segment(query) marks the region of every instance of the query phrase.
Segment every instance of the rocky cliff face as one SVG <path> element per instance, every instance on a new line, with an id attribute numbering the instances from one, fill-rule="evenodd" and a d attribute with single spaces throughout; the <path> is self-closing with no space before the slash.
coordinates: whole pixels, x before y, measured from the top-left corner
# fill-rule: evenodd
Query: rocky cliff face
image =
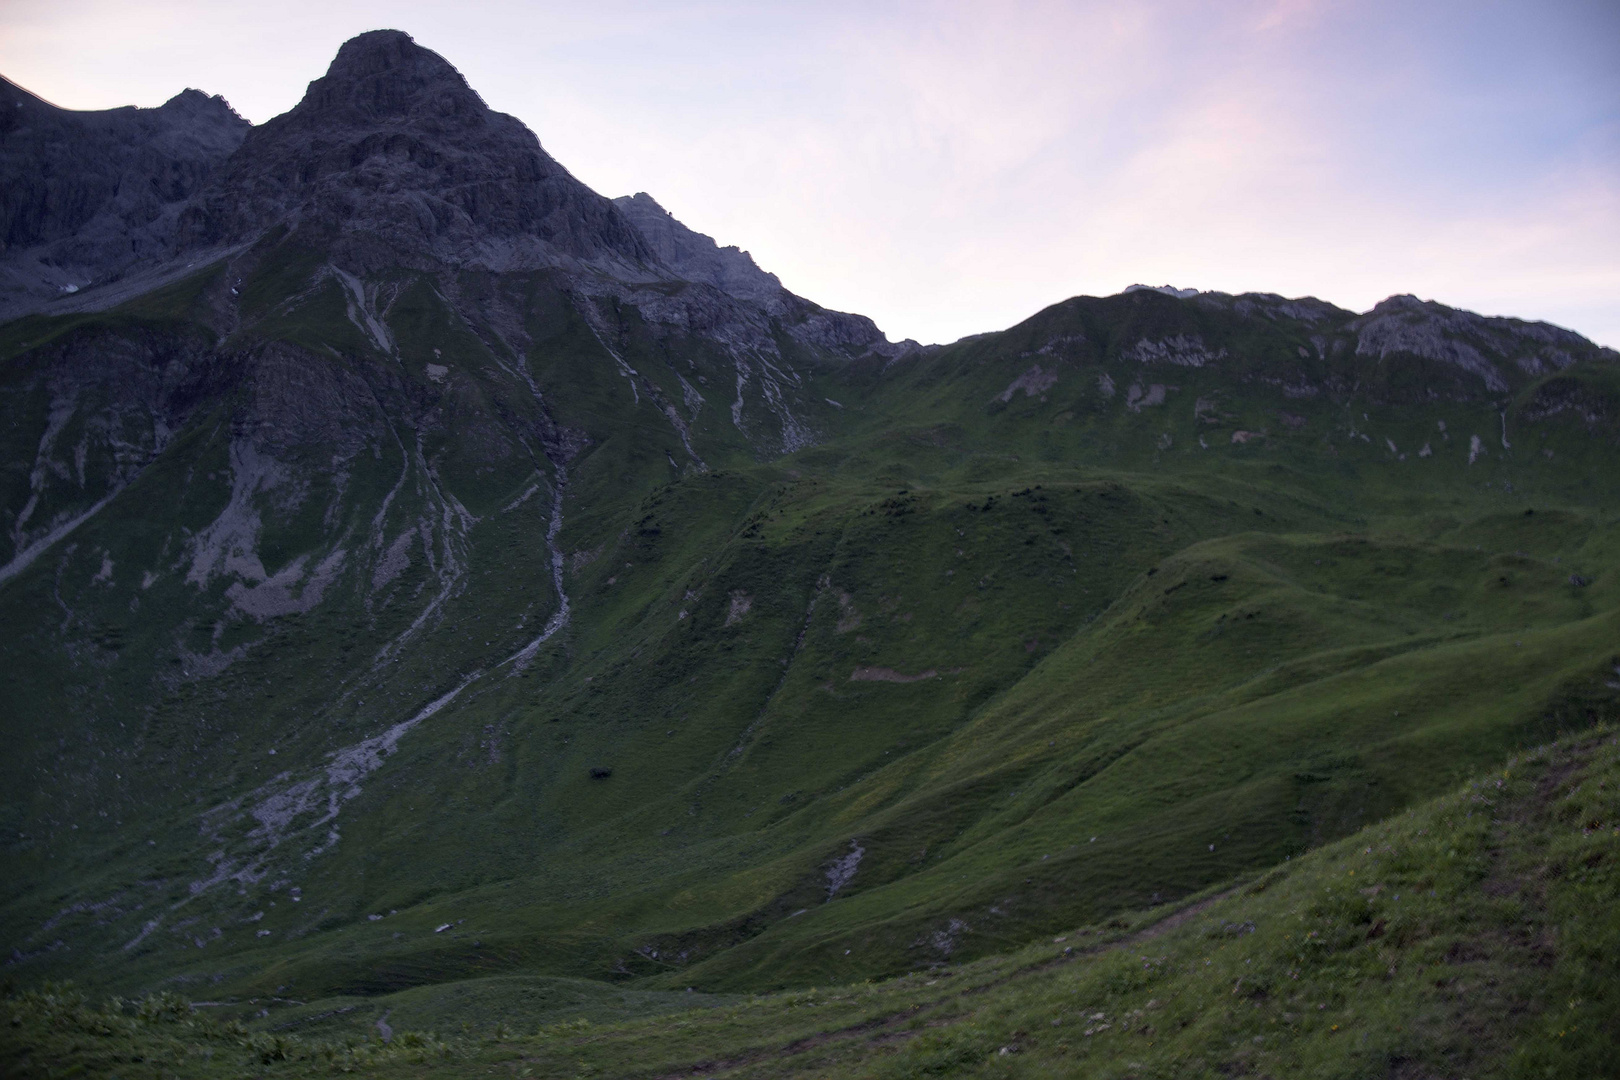
<path id="1" fill-rule="evenodd" d="M 645 192 L 613 200 L 616 206 L 645 239 L 659 263 L 681 280 L 710 287 L 774 319 L 796 340 L 810 347 L 848 356 L 876 355 L 891 360 L 917 351 L 922 347 L 912 340 L 891 344 L 870 318 L 825 309 L 785 289 L 775 274 L 761 270 L 750 255 L 734 246 L 721 247 L 713 238 L 686 227 Z"/>
<path id="2" fill-rule="evenodd" d="M 660 262 L 674 270 L 687 281 L 707 283 L 737 298 L 765 302 L 775 301 L 783 291 L 778 277 L 760 269 L 749 254 L 734 246 L 720 247 L 712 238 L 687 228 L 645 192 L 615 199 L 614 203 L 643 236 Z"/>
<path id="3" fill-rule="evenodd" d="M 0 302 L 0 317 L 107 281 L 143 261 L 162 258 L 172 249 L 179 213 L 241 143 L 250 126 L 221 99 L 188 89 L 155 109 L 124 108 L 90 112 L 63 110 L 0 78 Z"/>

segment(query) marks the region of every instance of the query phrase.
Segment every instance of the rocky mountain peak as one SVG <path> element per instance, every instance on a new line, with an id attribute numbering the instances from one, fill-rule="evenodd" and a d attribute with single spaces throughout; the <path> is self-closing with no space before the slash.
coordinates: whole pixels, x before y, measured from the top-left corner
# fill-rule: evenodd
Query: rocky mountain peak
<path id="1" fill-rule="evenodd" d="M 453 66 L 400 31 L 365 33 L 343 44 L 325 76 L 312 82 L 298 106 L 254 129 L 206 196 L 186 215 L 184 243 L 194 246 L 247 242 L 276 225 L 286 225 L 357 270 L 393 265 L 433 268 L 455 266 L 505 271 L 584 263 L 633 278 L 652 257 L 643 239 L 604 198 L 580 183 L 543 150 L 536 136 L 516 118 L 490 110 Z"/>
<path id="2" fill-rule="evenodd" d="M 319 115 L 323 122 L 365 123 L 388 119 L 421 122 L 429 118 L 441 120 L 457 118 L 470 123 L 479 122 L 491 111 L 458 71 L 440 55 L 416 44 L 410 35 L 395 29 L 366 32 L 343 44 L 323 77 L 311 83 L 303 99 L 291 114 L 307 118 Z"/>
<path id="3" fill-rule="evenodd" d="M 251 124 L 240 116 L 223 96 L 209 94 L 196 88 L 186 88 L 158 107 L 160 111 L 177 116 L 186 116 L 235 128 L 244 133 Z"/>

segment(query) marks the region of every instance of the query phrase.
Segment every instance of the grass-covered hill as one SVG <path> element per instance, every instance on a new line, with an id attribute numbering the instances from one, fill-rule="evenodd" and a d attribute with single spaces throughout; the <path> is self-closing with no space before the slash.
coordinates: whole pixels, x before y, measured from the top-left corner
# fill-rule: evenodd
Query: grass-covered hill
<path id="1" fill-rule="evenodd" d="M 296 234 L 274 233 L 247 252 L 108 312 L 22 319 L 0 328 L 9 548 L 0 586 L 6 680 L 3 928 L 14 979 L 73 978 L 98 993 L 158 991 L 277 1009 L 518 977 L 550 1003 L 581 993 L 751 992 L 896 975 L 1005 951 L 1067 927 L 1185 898 L 1304 853 L 1444 791 L 1523 748 L 1613 717 L 1617 699 L 1616 362 L 1568 332 L 1396 299 L 1361 317 L 1312 301 L 1150 292 L 1067 301 L 1008 331 L 932 350 L 882 354 L 808 344 L 780 312 L 748 353 L 693 314 L 755 319 L 710 288 L 662 284 L 588 296 L 568 275 L 339 271 Z"/>
<path id="2" fill-rule="evenodd" d="M 1448 792 L 1262 873 L 1241 874 L 1199 895 L 1077 927 L 992 958 L 876 980 L 828 983 L 775 994 L 703 996 L 569 985 L 512 975 L 424 990 L 290 1007 L 283 1023 L 224 1018 L 227 1007 L 191 1004 L 176 993 L 96 1003 L 72 987 L 46 986 L 8 996 L 0 1048 L 7 1074 L 30 1077 L 81 1074 L 157 1077 L 365 1075 L 410 1076 L 1045 1077 L 1393 1076 L 1550 1077 L 1612 1075 L 1620 1052 L 1620 747 L 1611 728 L 1600 728 L 1511 758 Z M 545 1016 L 547 1005 L 573 1013 L 566 1021 Z"/>

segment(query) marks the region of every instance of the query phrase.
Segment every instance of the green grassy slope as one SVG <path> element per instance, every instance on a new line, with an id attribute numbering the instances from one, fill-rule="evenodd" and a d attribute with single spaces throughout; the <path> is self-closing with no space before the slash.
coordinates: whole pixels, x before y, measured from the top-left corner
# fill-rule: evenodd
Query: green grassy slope
<path id="1" fill-rule="evenodd" d="M 1422 358 L 1358 357 L 1345 315 L 1269 316 L 1144 294 L 1065 302 L 1010 330 L 890 364 L 816 356 L 801 372 L 816 447 L 763 454 L 730 419 L 731 375 L 714 340 L 661 333 L 627 304 L 604 329 L 554 275 L 384 275 L 366 296 L 398 347 L 389 353 L 318 256 L 273 239 L 244 263 L 103 316 L 3 327 L 8 521 L 38 492 L 37 521 L 82 512 L 116 474 L 129 486 L 0 590 L 9 703 L 1 926 L 19 978 L 73 977 L 97 993 L 157 990 L 269 1010 L 268 1026 L 387 1000 L 416 1026 L 433 1013 L 617 1017 L 679 1006 L 687 989 L 729 995 L 898 975 L 1019 949 L 1032 939 L 1188 897 L 1273 866 L 1427 799 L 1519 749 L 1617 717 L 1614 364 L 1595 354 L 1482 395 Z M 271 575 L 335 566 L 318 603 L 265 618 L 242 614 L 228 574 L 192 579 L 199 536 L 257 514 L 249 550 Z M 566 626 L 523 663 L 510 659 L 559 609 L 546 539 L 559 475 Z M 1194 335 L 1217 360 L 1196 366 L 1140 360 L 1139 342 Z M 37 467 L 52 408 L 75 378 L 90 386 L 52 436 L 64 450 Z M 244 490 L 249 444 L 276 461 L 282 479 Z M 129 475 L 96 469 L 157 428 Z M 684 385 L 707 395 L 676 427 L 654 398 L 683 403 Z M 106 400 L 156 403 L 108 428 Z M 395 728 L 460 686 L 460 695 L 405 732 Z"/>
<path id="2" fill-rule="evenodd" d="M 50 988 L 12 995 L 3 1040 L 7 1071 L 20 1076 L 59 1075 L 59 1069 L 126 1076 L 318 1075 L 360 1069 L 375 1075 L 653 1076 L 698 1073 L 736 1077 L 1102 1076 L 1113 1077 L 1452 1075 L 1519 1077 L 1608 1075 L 1620 1050 L 1615 994 L 1620 986 L 1620 742 L 1607 728 L 1522 754 L 1447 794 L 1268 871 L 1226 883 L 1187 903 L 1124 915 L 991 959 L 896 978 L 705 1002 L 706 1008 L 652 1019 L 549 1021 L 534 990 L 505 979 L 437 991 L 435 1033 L 375 1028 L 376 1018 L 411 1015 L 413 991 L 303 1018 L 304 1035 L 218 1018 L 173 996 L 97 1006 L 70 989 Z M 522 1027 L 493 1018 L 527 1013 Z"/>

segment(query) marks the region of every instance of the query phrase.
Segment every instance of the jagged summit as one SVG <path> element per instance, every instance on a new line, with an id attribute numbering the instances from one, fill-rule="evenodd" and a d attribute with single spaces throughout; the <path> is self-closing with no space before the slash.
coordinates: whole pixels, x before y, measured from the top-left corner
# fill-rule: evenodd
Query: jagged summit
<path id="1" fill-rule="evenodd" d="M 375 30 L 345 41 L 325 72 L 290 111 L 252 128 L 219 99 L 188 89 L 155 112 L 192 127 L 225 124 L 231 137 L 207 144 L 200 166 L 193 167 L 194 148 L 171 149 L 162 139 L 134 140 L 154 172 L 177 169 L 189 181 L 168 195 L 163 213 L 148 210 L 99 224 L 86 236 L 81 218 L 57 220 L 52 238 L 86 251 L 81 260 L 9 250 L 0 254 L 0 319 L 42 309 L 92 309 L 123 301 L 209 262 L 236 257 L 273 234 L 360 278 L 389 269 L 515 272 L 559 268 L 589 293 L 684 281 L 700 286 L 674 307 L 655 299 L 656 320 L 678 326 L 750 325 L 728 335 L 734 346 L 769 351 L 772 320 L 804 344 L 849 353 L 906 351 L 915 343 L 891 344 L 868 318 L 828 311 L 790 293 L 746 253 L 688 229 L 644 193 L 616 203 L 590 190 L 547 153 L 519 119 L 491 110 L 451 63 L 398 30 Z M 16 175 L 94 170 L 39 168 L 50 148 L 9 139 L 2 145 Z M 8 224 L 7 247 L 36 243 L 37 237 Z M 94 153 L 94 140 L 74 134 L 60 143 Z M 60 113 L 30 96 L 27 115 Z M 74 205 L 86 199 L 35 199 Z"/>
<path id="2" fill-rule="evenodd" d="M 652 256 L 645 243 L 606 199 L 587 189 L 544 151 L 535 135 L 516 119 L 489 109 L 453 66 L 400 31 L 366 33 L 344 44 L 323 77 L 314 81 L 297 107 L 253 130 L 215 184 L 184 218 L 182 240 L 192 246 L 244 242 L 279 223 L 295 228 L 357 270 L 387 265 L 480 267 L 497 271 L 579 263 L 605 264 L 624 276 Z"/>
<path id="3" fill-rule="evenodd" d="M 205 118 L 217 122 L 234 119 L 234 126 L 244 131 L 253 125 L 238 113 L 222 95 L 208 93 L 202 90 L 188 87 L 159 106 L 158 110 L 165 111 L 172 115 L 186 115 Z"/>
<path id="4" fill-rule="evenodd" d="M 1150 291 L 1157 292 L 1174 297 L 1184 299 L 1199 296 L 1199 290 L 1195 288 L 1179 288 L 1168 284 L 1156 286 L 1137 283 L 1126 287 L 1122 292 L 1127 293 L 1139 291 Z"/>
<path id="5" fill-rule="evenodd" d="M 189 148 L 134 139 L 136 157 L 158 178 L 175 166 L 188 181 L 159 207 L 89 224 L 60 221 L 59 250 L 96 241 L 78 270 L 60 256 L 47 263 L 28 251 L 0 256 L 0 271 L 12 279 L 0 289 L 0 319 L 28 312 L 100 311 L 213 266 L 216 284 L 204 302 L 211 326 L 247 330 L 266 318 L 265 296 L 284 313 L 338 289 L 349 320 L 381 354 L 397 359 L 400 340 L 386 325 L 408 279 L 424 283 L 438 298 L 461 297 L 470 270 L 496 295 L 457 311 L 462 320 L 483 320 L 516 355 L 531 350 L 529 289 L 548 289 L 589 328 L 595 359 L 612 363 L 633 381 L 632 406 L 645 400 L 657 408 L 658 424 L 680 433 L 682 457 L 701 470 L 706 458 L 689 437 L 712 417 L 724 417 L 729 434 L 761 454 L 801 448 L 820 439 L 828 406 L 809 392 L 799 365 L 864 357 L 894 358 L 916 349 L 915 342 L 890 343 L 869 318 L 827 310 L 790 292 L 745 254 L 686 228 L 645 195 L 618 206 L 575 179 L 520 120 L 492 110 L 449 62 L 397 30 L 367 32 L 345 43 L 294 109 L 253 128 L 220 101 L 189 90 L 158 110 L 173 125 L 197 127 L 217 113 L 233 134 L 186 173 Z M 620 358 L 632 346 L 629 309 L 641 331 L 688 360 L 668 387 L 649 381 Z M 18 175 L 38 175 L 49 155 L 36 140 L 12 157 Z M 704 409 L 704 386 L 728 388 L 726 410 Z M 94 139 L 70 133 L 65 145 L 94 148 Z M 566 457 L 565 439 L 552 433 L 552 451 Z M 271 425 L 270 443 L 284 444 L 282 425 Z M 110 190 L 137 190 L 121 179 Z M 60 112 L 40 102 L 41 116 Z"/>
<path id="6" fill-rule="evenodd" d="M 475 118 L 489 109 L 456 68 L 437 53 L 416 44 L 410 35 L 398 30 L 376 30 L 359 35 L 342 44 L 324 76 L 310 83 L 305 97 L 292 112 L 306 116 L 327 111 L 374 119 L 386 117 L 408 118 L 419 123 L 430 116 Z"/>

